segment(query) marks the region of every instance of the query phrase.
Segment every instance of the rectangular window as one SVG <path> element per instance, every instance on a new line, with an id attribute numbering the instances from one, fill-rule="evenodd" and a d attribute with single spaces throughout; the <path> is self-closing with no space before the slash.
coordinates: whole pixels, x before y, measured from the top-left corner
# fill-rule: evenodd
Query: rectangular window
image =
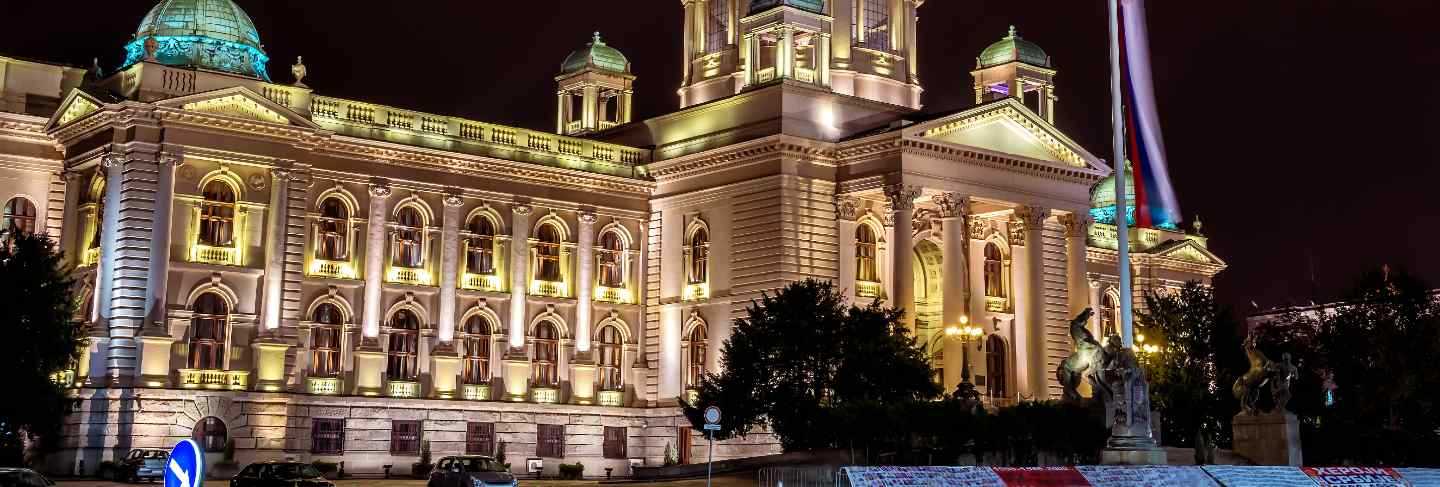
<path id="1" fill-rule="evenodd" d="M 889 27 L 890 21 L 889 0 L 863 0 L 863 9 L 861 13 L 861 19 L 863 23 L 863 46 L 869 48 L 881 51 L 890 51 L 890 36 Z"/>
<path id="2" fill-rule="evenodd" d="M 344 419 L 332 418 L 314 418 L 311 432 L 312 442 L 311 452 L 315 454 L 339 455 L 344 453 Z"/>
<path id="3" fill-rule="evenodd" d="M 555 458 L 564 458 L 565 448 L 565 434 L 563 425 L 551 425 L 541 424 L 537 426 L 537 442 L 536 453 L 538 457 Z"/>
<path id="4" fill-rule="evenodd" d="M 494 455 L 495 443 L 494 423 L 468 422 L 467 427 L 465 450 L 466 454 L 475 455 Z"/>
<path id="5" fill-rule="evenodd" d="M 627 429 L 624 427 L 607 427 L 604 428 L 603 449 L 603 457 L 609 459 L 623 459 L 627 458 Z"/>
<path id="6" fill-rule="evenodd" d="M 706 25 L 705 40 L 707 53 L 717 52 L 725 48 L 728 44 L 728 26 L 729 22 L 728 7 L 729 0 L 708 0 L 706 7 Z"/>
<path id="7" fill-rule="evenodd" d="M 391 455 L 419 455 L 422 433 L 421 426 L 422 422 L 417 420 L 393 420 L 392 425 L 392 430 L 390 450 Z"/>

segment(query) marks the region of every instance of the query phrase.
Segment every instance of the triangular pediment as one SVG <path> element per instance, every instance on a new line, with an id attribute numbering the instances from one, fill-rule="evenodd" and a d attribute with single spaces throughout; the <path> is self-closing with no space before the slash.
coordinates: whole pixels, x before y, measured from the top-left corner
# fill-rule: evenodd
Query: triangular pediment
<path id="1" fill-rule="evenodd" d="M 47 123 L 46 129 L 49 130 L 65 126 L 100 110 L 104 106 L 104 102 L 93 96 L 79 89 L 73 89 L 61 103 L 60 108 L 55 112 Z"/>
<path id="2" fill-rule="evenodd" d="M 1198 242 L 1189 239 L 1178 241 L 1154 253 L 1155 255 L 1194 263 L 1225 266 L 1225 262 Z"/>
<path id="3" fill-rule="evenodd" d="M 284 125 L 292 125 L 310 128 L 321 128 L 302 115 L 284 106 L 280 105 L 257 93 L 244 87 L 231 87 L 224 89 L 164 100 L 156 103 L 157 106 L 168 107 L 223 116 Z"/>
<path id="4" fill-rule="evenodd" d="M 1068 167 L 1089 169 L 1108 174 L 1110 167 L 1015 99 L 1008 98 L 914 125 L 906 130 L 908 136 L 1007 154 Z"/>

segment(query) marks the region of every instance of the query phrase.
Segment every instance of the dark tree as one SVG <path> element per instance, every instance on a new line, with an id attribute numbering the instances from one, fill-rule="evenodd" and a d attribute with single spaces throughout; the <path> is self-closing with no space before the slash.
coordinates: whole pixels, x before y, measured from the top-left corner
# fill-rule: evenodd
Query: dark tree
<path id="1" fill-rule="evenodd" d="M 1167 445 L 1192 447 L 1199 433 L 1216 446 L 1230 443 L 1230 421 L 1238 409 L 1238 403 L 1229 392 L 1237 368 L 1243 368 L 1244 357 L 1239 354 L 1241 343 L 1239 327 L 1228 308 L 1217 303 L 1209 286 L 1191 280 L 1177 292 L 1145 295 L 1145 311 L 1138 311 L 1137 316 L 1150 343 L 1158 342 L 1162 350 L 1144 359 L 1150 381 L 1152 405 L 1161 412 L 1163 440 Z"/>
<path id="2" fill-rule="evenodd" d="M 715 404 L 725 412 L 718 438 L 743 435 L 760 426 L 767 426 L 777 435 L 786 451 L 846 446 L 856 440 L 848 427 L 861 411 L 881 411 L 891 404 L 935 397 L 941 391 L 930 379 L 930 371 L 920 347 L 902 324 L 900 311 L 874 303 L 863 307 L 846 305 L 832 284 L 811 279 L 790 284 L 773 295 L 767 293 L 748 307 L 746 318 L 736 320 L 733 332 L 721 349 L 724 375 L 708 375 L 702 382 L 696 407 L 686 407 L 686 414 L 698 429 L 703 422 L 700 409 Z M 869 431 L 874 428 L 858 428 L 854 431 Z"/>
<path id="3" fill-rule="evenodd" d="M 0 354 L 6 360 L 6 393 L 12 400 L 0 401 L 0 459 L 0 466 L 18 464 L 21 460 L 20 442 L 23 438 L 49 440 L 56 439 L 67 407 L 63 388 L 52 379 L 52 375 L 74 366 L 85 336 L 84 325 L 75 319 L 77 304 L 73 291 L 73 280 L 53 242 L 45 236 L 8 231 L 0 239 L 0 297 Z"/>

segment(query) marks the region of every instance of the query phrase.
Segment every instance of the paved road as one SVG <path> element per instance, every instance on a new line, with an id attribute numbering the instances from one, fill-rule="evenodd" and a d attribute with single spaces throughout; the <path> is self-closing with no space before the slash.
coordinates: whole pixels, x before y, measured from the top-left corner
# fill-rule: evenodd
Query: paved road
<path id="1" fill-rule="evenodd" d="M 425 487 L 425 481 L 409 479 L 403 480 L 365 479 L 367 480 L 343 480 L 335 482 L 337 487 L 387 487 L 391 486 L 412 487 Z M 143 486 L 164 487 L 159 483 L 151 483 L 131 484 L 93 480 L 61 480 L 56 483 L 61 487 L 126 487 Z M 520 487 L 597 487 L 602 484 L 597 480 L 582 481 L 569 481 L 547 480 L 541 481 L 521 480 Z M 663 482 L 618 484 L 624 487 L 705 487 L 704 478 Z M 716 477 L 713 486 L 718 487 L 750 487 L 756 485 L 753 474 Z M 228 486 L 228 482 L 220 481 L 207 481 L 207 485 L 214 487 Z"/>

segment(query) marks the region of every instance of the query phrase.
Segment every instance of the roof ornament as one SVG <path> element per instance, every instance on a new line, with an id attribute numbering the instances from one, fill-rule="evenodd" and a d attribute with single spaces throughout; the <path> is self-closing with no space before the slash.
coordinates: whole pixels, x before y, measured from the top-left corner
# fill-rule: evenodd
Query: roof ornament
<path id="1" fill-rule="evenodd" d="M 143 46 L 145 54 L 144 60 L 149 61 L 156 61 L 156 53 L 158 50 L 158 42 L 155 37 L 153 35 L 146 37 Z"/>
<path id="2" fill-rule="evenodd" d="M 1017 31 L 1016 27 L 1013 24 L 1009 26 L 1008 33 L 1008 37 L 1006 38 L 1014 38 L 1018 37 L 1017 35 Z"/>
<path id="3" fill-rule="evenodd" d="M 598 30 L 594 32 L 593 37 L 592 43 L 595 45 L 605 45 L 605 43 L 601 40 L 601 36 Z"/>
<path id="4" fill-rule="evenodd" d="M 1202 230 L 1203 224 L 1201 220 L 1200 215 L 1196 214 L 1195 218 L 1192 222 L 1192 227 L 1195 235 L 1199 236 L 1203 236 Z"/>
<path id="5" fill-rule="evenodd" d="M 305 88 L 309 87 L 303 83 L 303 79 L 308 73 L 307 67 L 303 63 L 303 56 L 297 56 L 297 59 L 295 63 L 291 68 L 291 72 L 295 79 L 294 86 Z"/>

